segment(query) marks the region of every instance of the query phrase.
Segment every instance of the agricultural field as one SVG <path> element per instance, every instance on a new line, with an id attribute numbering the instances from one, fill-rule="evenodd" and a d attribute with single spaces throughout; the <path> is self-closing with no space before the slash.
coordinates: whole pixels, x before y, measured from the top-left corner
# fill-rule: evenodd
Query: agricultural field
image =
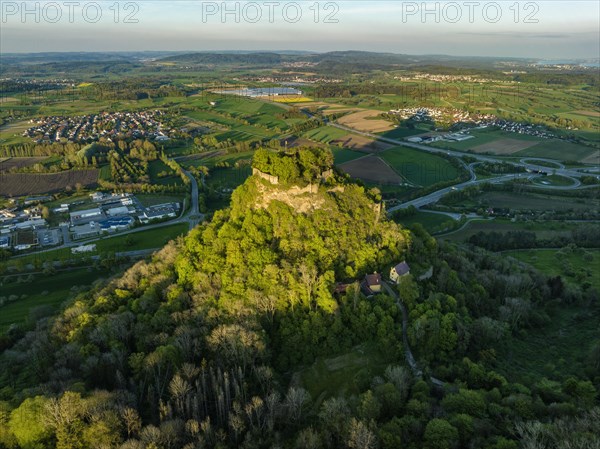
<path id="1" fill-rule="evenodd" d="M 437 155 L 431 154 L 405 147 L 395 147 L 378 154 L 381 158 L 410 183 L 418 186 L 425 187 L 444 181 L 450 181 L 456 179 L 460 174 L 459 170 L 455 167 L 447 160 Z"/>
<path id="2" fill-rule="evenodd" d="M 344 116 L 338 119 L 337 122 L 342 125 L 347 126 L 362 132 L 381 133 L 394 129 L 395 125 L 388 121 L 376 118 L 382 112 L 375 110 L 364 110 L 362 111 L 353 113 Z"/>
<path id="3" fill-rule="evenodd" d="M 315 141 L 322 143 L 330 143 L 331 141 L 338 140 L 342 138 L 347 135 L 347 131 L 337 128 L 330 126 L 323 126 L 306 132 L 302 134 L 302 137 Z"/>
<path id="4" fill-rule="evenodd" d="M 372 155 L 341 164 L 337 167 L 352 177 L 363 180 L 368 183 L 399 185 L 406 181 L 385 162 L 380 157 L 373 155 Z"/>
<path id="5" fill-rule="evenodd" d="M 14 197 L 29 195 L 50 193 L 66 191 L 77 188 L 78 186 L 87 187 L 92 187 L 97 185 L 99 170 L 95 169 L 88 170 L 73 170 L 65 172 L 49 174 L 6 173 L 0 173 L 0 195 Z"/>
<path id="6" fill-rule="evenodd" d="M 22 133 L 30 127 L 31 125 L 28 120 L 23 120 L 21 121 L 11 122 L 0 127 L 0 144 L 5 145 L 10 145 L 26 143 L 30 141 L 30 139 L 22 136 Z"/>
<path id="7" fill-rule="evenodd" d="M 275 136 L 274 132 L 261 128 L 250 125 L 237 125 L 230 130 L 218 133 L 215 136 L 219 142 L 229 139 L 238 142 L 256 140 L 258 140 Z"/>
<path id="8" fill-rule="evenodd" d="M 367 156 L 365 154 L 360 152 L 346 149 L 333 147 L 332 152 L 334 156 L 334 165 L 340 165 L 347 162 L 360 158 Z"/>
<path id="9" fill-rule="evenodd" d="M 574 160 L 582 162 L 587 160 L 588 158 L 598 154 L 598 150 L 586 146 L 555 139 L 545 140 L 536 145 L 520 151 L 514 154 L 517 156 L 523 156 L 540 157 L 559 160 Z"/>
<path id="10" fill-rule="evenodd" d="M 399 126 L 392 130 L 380 133 L 381 136 L 391 139 L 395 139 L 397 140 L 412 136 L 428 134 L 426 129 L 418 128 L 411 129 L 404 127 Z"/>
<path id="11" fill-rule="evenodd" d="M 392 148 L 392 144 L 381 142 L 374 139 L 358 135 L 348 134 L 338 139 L 332 140 L 328 144 L 369 153 L 377 153 Z"/>
<path id="12" fill-rule="evenodd" d="M 538 144 L 534 141 L 510 138 L 505 138 L 478 145 L 471 148 L 471 151 L 478 153 L 488 153 L 498 155 L 511 155 L 517 152 L 531 147 Z"/>
<path id="13" fill-rule="evenodd" d="M 544 139 L 527 135 L 507 132 L 491 128 L 474 130 L 469 133 L 476 138 L 458 142 L 451 142 L 441 141 L 430 144 L 439 148 L 446 148 L 461 151 L 471 151 L 477 153 L 488 153 L 502 156 L 525 157 L 536 157 L 560 160 L 560 161 L 569 160 L 578 161 L 584 163 L 594 163 L 596 155 L 600 152 L 594 148 L 558 139 Z"/>
<path id="14" fill-rule="evenodd" d="M 312 100 L 310 98 L 306 97 L 298 96 L 294 95 L 290 96 L 281 95 L 272 100 L 275 101 L 273 102 L 280 103 L 290 104 L 299 103 L 306 104 L 311 102 Z"/>
<path id="15" fill-rule="evenodd" d="M 520 193 L 491 191 L 482 193 L 476 197 L 452 204 L 452 206 L 459 207 L 481 207 L 504 208 L 512 210 L 530 210 L 541 211 L 545 210 L 564 211 L 570 210 L 579 211 L 584 211 L 592 209 L 600 209 L 600 199 L 589 199 L 571 198 L 526 192 Z"/>
<path id="16" fill-rule="evenodd" d="M 409 184 L 413 187 L 427 187 L 437 183 L 456 179 L 460 174 L 458 169 L 445 159 L 439 156 L 404 147 L 394 147 L 374 155 L 342 162 L 336 162 L 339 168 L 351 176 L 362 180 L 372 185 L 387 186 L 399 186 L 403 184 Z M 342 160 L 340 155 L 337 160 Z"/>
<path id="17" fill-rule="evenodd" d="M 10 158 L 6 158 L 0 161 L 0 172 L 6 172 L 10 170 L 15 168 L 17 169 L 31 166 L 37 163 L 40 163 L 49 158 L 43 157 L 12 157 Z"/>
<path id="18" fill-rule="evenodd" d="M 600 150 L 597 150 L 593 152 L 593 153 L 579 161 L 583 163 L 586 164 L 600 165 Z"/>
<path id="19" fill-rule="evenodd" d="M 242 120 L 254 125 L 269 128 L 278 128 L 285 131 L 290 125 L 304 119 L 284 119 L 278 116 L 286 112 L 285 108 L 276 104 L 258 100 L 228 95 L 215 96 L 209 95 L 205 103 L 196 103 L 207 114 L 203 115 L 198 111 L 187 114 L 193 118 L 206 120 L 233 127 L 236 125 L 236 121 L 227 121 L 227 116 L 231 116 L 235 120 Z M 215 101 L 215 106 L 210 105 L 207 101 Z"/>
<path id="20" fill-rule="evenodd" d="M 571 230 L 578 225 L 569 223 L 553 221 L 535 222 L 511 222 L 510 220 L 498 219 L 483 219 L 481 220 L 470 220 L 467 224 L 456 231 L 443 235 L 442 239 L 454 242 L 465 242 L 472 236 L 480 232 L 505 232 L 521 230 L 535 232 L 538 239 L 550 239 L 558 237 L 564 237 L 569 238 L 571 235 Z"/>

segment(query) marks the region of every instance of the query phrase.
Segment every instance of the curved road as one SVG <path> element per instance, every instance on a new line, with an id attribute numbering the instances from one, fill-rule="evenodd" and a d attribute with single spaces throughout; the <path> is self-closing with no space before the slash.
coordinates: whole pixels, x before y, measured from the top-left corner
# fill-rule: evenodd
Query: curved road
<path id="1" fill-rule="evenodd" d="M 543 176 L 536 173 L 521 173 L 504 175 L 492 178 L 478 179 L 474 171 L 474 166 L 483 162 L 502 163 L 507 161 L 497 158 L 476 154 L 468 154 L 452 150 L 447 150 L 389 138 L 366 132 L 358 131 L 352 128 L 328 121 L 326 121 L 326 125 L 384 142 L 416 149 L 434 154 L 441 154 L 456 157 L 470 173 L 471 177 L 469 181 L 454 185 L 392 207 L 388 209 L 388 213 L 411 206 L 420 208 L 428 204 L 436 202 L 443 196 L 451 191 L 460 190 L 469 186 L 484 183 L 501 183 L 517 179 L 531 179 Z M 539 184 L 535 186 L 543 189 L 559 189 L 564 190 L 586 188 L 590 186 L 582 186 L 579 177 L 588 175 L 588 173 L 566 168 L 562 164 L 556 163 L 558 168 L 554 169 L 544 166 L 528 163 L 528 157 L 516 162 L 510 162 L 514 165 L 523 167 L 527 170 L 535 172 L 540 171 L 548 172 L 550 169 L 554 173 L 573 180 L 573 184 L 569 186 L 556 186 Z M 478 161 L 468 165 L 462 160 L 463 155 L 474 158 Z M 533 158 L 537 160 L 557 163 L 549 159 L 539 158 Z M 590 167 L 591 171 L 597 167 Z"/>
<path id="2" fill-rule="evenodd" d="M 400 310 L 402 314 L 402 335 L 406 361 L 410 367 L 412 372 L 415 377 L 422 377 L 423 373 L 418 366 L 415 360 L 409 345 L 407 334 L 408 324 L 408 313 L 405 306 L 401 300 L 398 294 L 387 282 L 382 280 L 382 285 L 387 294 L 394 298 L 397 306 Z M 437 386 L 443 386 L 444 382 L 430 375 L 430 381 Z"/>

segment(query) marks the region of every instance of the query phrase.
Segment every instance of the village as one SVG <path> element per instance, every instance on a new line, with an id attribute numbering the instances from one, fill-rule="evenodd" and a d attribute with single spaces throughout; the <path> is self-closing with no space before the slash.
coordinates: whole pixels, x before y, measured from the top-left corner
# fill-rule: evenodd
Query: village
<path id="1" fill-rule="evenodd" d="M 134 112 L 103 112 L 99 114 L 95 114 L 71 117 L 57 116 L 51 116 L 29 120 L 34 125 L 23 132 L 23 137 L 28 137 L 37 143 L 67 140 L 71 142 L 89 143 L 97 140 L 101 137 L 112 139 L 119 138 L 144 138 L 159 141 L 168 140 L 175 131 L 168 127 L 164 128 L 160 120 L 164 112 L 157 110 L 152 111 Z"/>
<path id="2" fill-rule="evenodd" d="M 403 119 L 410 120 L 416 122 L 431 122 L 436 123 L 441 122 L 448 123 L 452 126 L 463 124 L 475 125 L 476 129 L 481 129 L 489 127 L 495 127 L 503 131 L 519 134 L 538 137 L 546 139 L 557 138 L 557 136 L 549 131 L 544 126 L 511 121 L 499 118 L 491 114 L 475 114 L 460 110 L 454 109 L 445 109 L 421 107 L 419 108 L 391 109 L 388 113 L 396 115 Z M 465 125 L 463 128 L 454 132 L 424 142 L 432 142 L 438 140 L 451 140 L 458 141 L 467 139 L 473 137 L 468 135 L 468 131 L 473 128 Z M 422 140 L 411 140 L 410 138 L 406 140 L 414 142 L 421 142 Z"/>

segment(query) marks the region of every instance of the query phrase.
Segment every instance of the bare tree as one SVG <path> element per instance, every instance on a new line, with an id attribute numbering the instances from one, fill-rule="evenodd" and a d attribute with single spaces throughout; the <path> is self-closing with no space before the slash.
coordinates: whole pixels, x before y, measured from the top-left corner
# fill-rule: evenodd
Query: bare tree
<path id="1" fill-rule="evenodd" d="M 370 430 L 367 425 L 353 418 L 350 422 L 348 439 L 347 444 L 352 449 L 372 449 L 376 447 L 377 443 L 377 439 L 375 433 Z"/>
<path id="2" fill-rule="evenodd" d="M 303 410 L 305 406 L 310 400 L 310 396 L 305 389 L 301 388 L 290 387 L 285 397 L 284 401 L 284 405 L 286 409 L 289 419 L 293 422 L 298 422 L 302 415 Z"/>

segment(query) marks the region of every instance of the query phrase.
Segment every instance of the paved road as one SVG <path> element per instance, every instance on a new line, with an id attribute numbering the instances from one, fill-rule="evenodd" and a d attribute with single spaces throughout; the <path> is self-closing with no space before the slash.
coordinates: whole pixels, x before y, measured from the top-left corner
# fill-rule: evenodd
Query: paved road
<path id="1" fill-rule="evenodd" d="M 396 303 L 402 314 L 402 333 L 405 356 L 406 360 L 412 371 L 415 377 L 422 377 L 422 371 L 418 367 L 409 345 L 407 336 L 408 320 L 408 314 L 406 309 L 399 296 L 393 288 L 392 289 L 386 281 L 382 281 L 382 286 L 389 296 L 395 299 Z"/>
<path id="2" fill-rule="evenodd" d="M 524 179 L 528 177 L 523 174 L 510 174 L 492 178 L 477 180 L 471 180 L 449 187 L 444 188 L 430 194 L 408 201 L 396 206 L 391 207 L 387 210 L 388 214 L 397 210 L 406 208 L 412 205 L 417 208 L 420 208 L 429 204 L 437 202 L 443 196 L 450 192 L 460 190 L 466 187 L 483 183 L 501 183 L 516 179 Z"/>
<path id="3" fill-rule="evenodd" d="M 419 378 L 423 376 L 423 372 L 418 366 L 410 348 L 407 335 L 408 323 L 408 313 L 396 290 L 391 287 L 386 281 L 382 281 L 382 285 L 387 294 L 394 298 L 397 306 L 400 310 L 402 315 L 402 334 L 405 357 L 408 364 L 409 365 L 414 376 Z M 437 386 L 443 386 L 444 382 L 430 375 L 430 381 Z"/>
<path id="4" fill-rule="evenodd" d="M 534 179 L 543 175 L 529 173 L 504 175 L 492 178 L 478 179 L 474 171 L 474 166 L 482 162 L 501 163 L 507 161 L 497 158 L 475 154 L 467 154 L 456 151 L 437 148 L 384 137 L 371 133 L 359 131 L 349 127 L 328 121 L 327 125 L 350 132 L 392 144 L 416 149 L 434 154 L 443 154 L 456 157 L 469 172 L 471 176 L 470 180 L 450 187 L 444 188 L 432 193 L 396 206 L 389 208 L 388 213 L 411 206 L 418 208 L 438 201 L 444 195 L 455 190 L 460 190 L 466 187 L 482 183 L 501 183 L 517 179 Z M 552 172 L 572 180 L 573 184 L 569 186 L 556 186 L 539 184 L 535 186 L 544 189 L 556 189 L 565 190 L 585 188 L 589 186 L 582 186 L 578 178 L 587 174 L 576 170 L 565 168 L 563 164 L 559 164 L 560 168 L 553 169 L 543 166 L 529 163 L 530 158 L 526 158 L 513 164 L 534 172 L 541 171 Z M 461 159 L 466 155 L 478 160 L 468 165 Z M 534 158 L 542 161 L 555 162 L 548 159 Z M 596 168 L 591 166 L 590 171 Z"/>
<path id="5" fill-rule="evenodd" d="M 67 245 L 70 244 L 71 241 L 69 231 L 69 226 L 66 224 L 61 224 L 60 227 L 63 237 L 63 245 Z"/>
<path id="6" fill-rule="evenodd" d="M 191 185 L 191 205 L 190 210 L 185 219 L 189 222 L 190 230 L 197 226 L 200 222 L 204 220 L 204 215 L 200 213 L 199 208 L 199 192 L 197 180 L 195 178 L 189 171 L 183 170 L 184 174 L 190 179 Z"/>

